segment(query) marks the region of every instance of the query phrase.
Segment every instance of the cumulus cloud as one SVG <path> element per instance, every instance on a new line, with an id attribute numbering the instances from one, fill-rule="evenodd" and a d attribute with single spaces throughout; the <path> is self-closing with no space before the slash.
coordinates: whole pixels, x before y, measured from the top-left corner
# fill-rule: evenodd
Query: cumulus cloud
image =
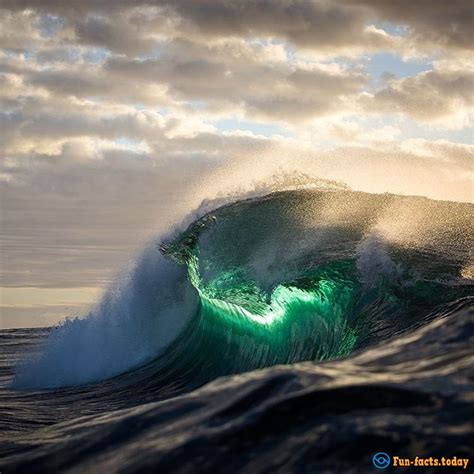
<path id="1" fill-rule="evenodd" d="M 367 104 L 368 109 L 378 112 L 393 112 L 407 115 L 415 119 L 428 122 L 435 122 L 445 119 L 451 119 L 443 124 L 448 127 L 465 126 L 468 116 L 472 113 L 474 101 L 474 69 L 468 65 L 463 67 L 451 68 L 436 67 L 431 71 L 421 73 L 414 76 L 401 79 L 389 79 L 383 88 L 374 94 L 363 97 L 363 101 Z"/>
<path id="2" fill-rule="evenodd" d="M 410 38 L 421 46 L 427 47 L 431 46 L 440 49 L 448 48 L 452 50 L 463 50 L 472 51 L 473 43 L 473 33 L 474 3 L 469 0 L 420 0 L 416 1 L 406 0 L 393 1 L 389 0 L 347 0 L 352 5 L 358 5 L 368 7 L 379 19 L 396 24 L 406 25 Z"/>
<path id="3" fill-rule="evenodd" d="M 296 46 L 333 52 L 338 49 L 345 50 L 358 47 L 381 49 L 396 45 L 396 39 L 376 28 L 367 28 L 367 22 L 388 22 L 406 26 L 408 36 L 421 47 L 434 46 L 438 48 L 467 49 L 472 48 L 472 20 L 474 13 L 472 2 L 468 0 L 456 0 L 448 2 L 441 0 L 424 0 L 416 2 L 405 0 L 395 2 L 388 0 L 347 0 L 343 2 L 291 0 L 280 1 L 252 0 L 236 2 L 198 0 L 180 2 L 141 0 L 137 1 L 121 0 L 111 3 L 97 2 L 90 0 L 73 0 L 66 3 L 58 0 L 4 0 L 3 7 L 18 11 L 32 8 L 43 14 L 50 13 L 64 16 L 78 41 L 131 53 L 148 49 L 158 28 L 174 35 L 196 35 L 202 38 L 241 37 L 266 37 L 281 38 Z"/>
<path id="4" fill-rule="evenodd" d="M 184 105 L 193 101 L 201 101 L 211 110 L 227 109 L 242 110 L 248 114 L 258 114 L 269 119 L 292 121 L 299 121 L 341 110 L 350 99 L 362 91 L 368 77 L 358 68 L 347 68 L 336 65 L 329 67 L 325 64 L 289 63 L 271 54 L 248 45 L 226 43 L 212 47 L 181 42 L 168 48 L 162 57 L 148 59 L 113 57 L 100 64 L 90 64 L 84 63 L 42 67 L 38 64 L 26 64 L 23 58 L 5 61 L 3 65 L 3 81 L 10 84 L 8 95 L 12 96 L 13 87 L 22 98 L 27 88 L 32 92 L 28 95 L 48 94 L 54 97 L 58 96 L 100 100 L 104 102 L 135 104 L 150 106 Z M 190 57 L 189 52 L 181 53 L 185 49 L 190 49 L 196 53 Z"/>
<path id="5" fill-rule="evenodd" d="M 367 28 L 366 20 L 367 10 L 354 5 L 324 1 L 308 2 L 299 0 L 287 1 L 248 0 L 244 2 L 210 2 L 205 0 L 180 2 L 160 1 L 151 2 L 145 1 L 121 1 L 105 4 L 101 2 L 84 1 L 60 2 L 53 1 L 39 2 L 33 0 L 19 1 L 6 0 L 3 6 L 18 10 L 32 8 L 44 14 L 50 12 L 61 15 L 67 20 L 65 24 L 71 31 L 78 42 L 105 47 L 114 51 L 133 53 L 150 49 L 155 38 L 164 32 L 167 36 L 182 37 L 196 37 L 202 40 L 236 37 L 280 38 L 296 46 L 323 51 L 346 50 L 361 47 L 371 49 L 390 46 L 392 42 L 390 36 L 374 28 Z"/>

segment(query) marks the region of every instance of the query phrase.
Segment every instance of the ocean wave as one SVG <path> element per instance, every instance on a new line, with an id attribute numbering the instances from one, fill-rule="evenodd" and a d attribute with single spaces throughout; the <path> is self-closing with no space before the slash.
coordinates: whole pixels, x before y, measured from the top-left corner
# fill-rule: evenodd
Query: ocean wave
<path id="1" fill-rule="evenodd" d="M 17 367 L 13 387 L 20 389 L 54 388 L 99 382 L 144 365 L 159 379 L 166 372 L 166 382 L 178 380 L 182 390 L 188 390 L 221 376 L 281 364 L 346 357 L 356 350 L 417 327 L 436 317 L 437 308 L 472 292 L 471 280 L 463 278 L 463 269 L 469 265 L 469 245 L 473 241 L 467 225 L 463 237 L 459 235 L 459 219 L 467 219 L 473 208 L 466 204 L 463 216 L 459 205 L 391 195 L 370 195 L 337 188 L 311 189 L 290 190 L 224 204 L 216 209 L 208 203 L 202 206 L 197 218 L 182 232 L 164 237 L 146 247 L 139 258 L 107 292 L 96 308 L 85 318 L 69 320 L 51 331 L 34 356 L 26 357 Z M 417 228 L 396 233 L 402 219 L 412 223 L 415 214 Z M 458 285 L 446 284 L 455 278 Z"/>

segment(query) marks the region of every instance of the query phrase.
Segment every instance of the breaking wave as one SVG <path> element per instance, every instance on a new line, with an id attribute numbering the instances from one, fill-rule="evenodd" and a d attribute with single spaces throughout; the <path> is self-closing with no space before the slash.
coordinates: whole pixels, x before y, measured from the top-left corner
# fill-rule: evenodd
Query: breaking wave
<path id="1" fill-rule="evenodd" d="M 96 309 L 86 318 L 69 320 L 51 331 L 36 353 L 18 365 L 13 386 L 20 389 L 51 388 L 88 384 L 117 376 L 141 367 L 138 377 L 152 379 L 164 394 L 179 393 L 192 389 L 218 377 L 280 364 L 337 359 L 403 332 L 410 331 L 436 318 L 449 303 L 472 293 L 471 279 L 465 277 L 465 269 L 471 265 L 468 254 L 473 235 L 469 222 L 473 206 L 391 195 L 374 195 L 330 188 L 290 190 L 238 201 L 201 214 L 185 230 L 170 238 L 151 243 L 123 277 L 109 289 Z"/>

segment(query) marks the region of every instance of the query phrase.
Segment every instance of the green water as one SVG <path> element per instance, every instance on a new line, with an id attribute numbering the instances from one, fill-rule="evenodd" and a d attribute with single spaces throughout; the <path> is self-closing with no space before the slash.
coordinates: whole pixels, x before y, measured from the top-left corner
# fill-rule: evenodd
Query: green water
<path id="1" fill-rule="evenodd" d="M 201 307 L 201 317 L 210 331 L 224 332 L 228 341 L 233 338 L 251 338 L 254 345 L 266 347 L 266 351 L 276 363 L 286 363 L 297 360 L 324 359 L 342 356 L 351 352 L 356 341 L 356 337 L 348 322 L 347 317 L 355 301 L 360 286 L 355 279 L 347 278 L 353 274 L 353 262 L 342 262 L 307 273 L 299 279 L 279 284 L 268 294 L 261 290 L 254 281 L 246 280 L 238 270 L 223 273 L 213 280 L 204 283 L 199 272 L 199 260 L 195 253 L 188 261 L 189 279 L 200 295 Z M 250 347 L 250 354 L 242 354 L 242 349 L 237 351 L 245 358 L 251 358 L 254 348 Z"/>
<path id="2" fill-rule="evenodd" d="M 439 213 L 444 224 L 437 234 L 424 234 L 423 244 L 397 245 L 370 236 L 376 217 L 392 207 L 398 198 L 386 196 L 371 196 L 358 193 L 282 193 L 225 207 L 191 225 L 179 238 L 161 247 L 164 254 L 186 268 L 189 281 L 196 292 L 197 304 L 189 324 L 160 359 L 163 366 L 173 367 L 172 372 L 198 384 L 222 375 L 247 371 L 279 364 L 289 364 L 302 361 L 319 361 L 345 357 L 355 351 L 426 323 L 446 303 L 471 294 L 471 285 L 443 283 L 443 278 L 456 278 L 468 255 L 468 236 L 459 240 L 456 216 L 441 204 L 432 205 L 422 200 L 413 200 L 419 219 L 420 210 L 426 213 L 425 226 Z M 361 271 L 359 258 L 364 251 L 367 269 Z M 440 254 L 441 246 L 451 249 Z"/>

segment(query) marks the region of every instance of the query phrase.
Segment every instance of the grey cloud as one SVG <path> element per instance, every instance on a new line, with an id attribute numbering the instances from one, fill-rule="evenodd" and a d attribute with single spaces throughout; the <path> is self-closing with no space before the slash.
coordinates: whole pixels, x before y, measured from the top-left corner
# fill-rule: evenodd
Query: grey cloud
<path id="1" fill-rule="evenodd" d="M 36 56 L 36 60 L 40 63 L 72 63 L 77 62 L 81 54 L 78 48 L 61 46 L 55 47 L 45 48 L 37 52 Z"/>
<path id="2" fill-rule="evenodd" d="M 243 3 L 227 2 L 115 2 L 108 13 L 104 2 L 70 2 L 66 6 L 57 2 L 10 2 L 5 5 L 20 9 L 27 4 L 44 13 L 51 11 L 66 17 L 65 24 L 74 29 L 75 35 L 58 38 L 59 45 L 44 47 L 37 52 L 38 67 L 33 68 L 26 62 L 15 66 L 11 60 L 5 71 L 21 75 L 25 85 L 47 90 L 50 94 L 122 103 L 165 106 L 190 101 L 204 101 L 209 110 L 232 110 L 255 115 L 259 119 L 298 122 L 334 113 L 350 112 L 356 96 L 367 86 L 367 77 L 358 69 L 337 72 L 316 68 L 310 69 L 284 61 L 272 60 L 263 50 L 245 43 L 240 38 L 273 36 L 299 46 L 323 49 L 328 46 L 335 55 L 339 47 L 363 45 L 368 48 L 381 46 L 376 38 L 367 39 L 366 24 L 369 18 L 382 18 L 388 21 L 406 21 L 415 36 L 428 38 L 421 26 L 436 23 L 445 11 L 453 31 L 463 30 L 464 26 L 457 26 L 470 9 L 465 2 L 455 1 L 450 9 L 437 0 L 426 11 L 407 3 L 406 13 L 400 13 L 387 2 L 358 1 L 342 3 L 321 1 L 315 2 L 249 0 Z M 366 110 L 400 112 L 422 120 L 456 114 L 458 107 L 472 104 L 469 83 L 472 79 L 463 72 L 459 74 L 436 72 L 391 82 L 370 100 L 363 98 Z M 41 67 L 41 61 L 56 61 L 66 54 L 68 41 L 104 47 L 127 55 L 110 55 L 101 64 L 79 63 L 62 67 Z M 136 55 L 153 47 L 158 58 L 145 59 Z M 157 37 L 152 34 L 165 32 L 168 36 Z M 3 102 L 11 108 L 11 96 Z M 416 33 L 417 21 L 421 32 Z"/>
<path id="3" fill-rule="evenodd" d="M 368 49 L 391 49 L 395 44 L 388 39 L 364 28 L 369 22 L 384 21 L 410 26 L 409 37 L 420 45 L 433 44 L 443 47 L 466 49 L 472 49 L 474 12 L 474 3 L 469 0 L 423 0 L 419 1 L 403 0 L 399 1 L 385 0 L 350 0 L 343 2 L 313 1 L 285 1 L 251 0 L 243 2 L 208 2 L 203 0 L 190 2 L 166 2 L 174 6 L 183 20 L 199 30 L 205 36 L 216 36 L 237 35 L 245 37 L 252 36 L 272 36 L 284 39 L 297 46 L 320 49 L 331 48 L 364 46 Z"/>
<path id="4" fill-rule="evenodd" d="M 160 59 L 141 60 L 111 59 L 105 66 L 106 70 L 118 76 L 124 76 L 134 81 L 156 81 L 166 85 L 169 94 L 178 100 L 199 100 L 231 102 L 236 108 L 242 106 L 252 112 L 260 112 L 269 119 L 284 120 L 301 120 L 326 114 L 341 105 L 340 100 L 343 96 L 359 93 L 367 82 L 366 75 L 356 70 L 334 72 L 318 68 L 306 69 L 248 61 L 247 63 L 231 60 L 218 62 L 218 58 L 212 59 L 212 50 L 202 52 L 202 58 L 197 57 L 193 60 L 184 60 L 179 57 L 171 57 L 164 61 Z M 292 113 L 298 109 L 300 113 Z"/>
<path id="5" fill-rule="evenodd" d="M 456 49 L 472 50 L 473 46 L 474 32 L 473 24 L 474 20 L 474 3 L 470 0 L 420 0 L 416 1 L 408 0 L 348 0 L 347 4 L 356 5 L 362 5 L 368 7 L 376 16 L 382 20 L 398 24 L 408 25 L 413 39 L 421 43 L 432 43 L 442 48 L 446 47 Z"/>
<path id="6" fill-rule="evenodd" d="M 26 48 L 37 47 L 42 40 L 38 30 L 38 17 L 35 13 L 30 11 L 22 12 L 9 12 L 0 8 L 0 20 L 1 24 L 0 33 L 0 48 L 6 50 L 20 52 Z"/>
<path id="7" fill-rule="evenodd" d="M 102 66 L 81 65 L 66 69 L 46 69 L 38 70 L 24 74 L 24 79 L 27 84 L 45 89 L 54 94 L 84 98 L 94 98 L 121 103 L 130 103 L 156 105 L 166 103 L 165 90 L 158 90 L 156 82 L 149 80 L 147 84 L 130 81 L 125 82 L 116 77 L 106 77 Z"/>
<path id="8" fill-rule="evenodd" d="M 83 18 L 74 19 L 73 26 L 76 36 L 76 40 L 82 44 L 93 45 L 106 48 L 112 51 L 124 52 L 128 54 L 135 54 L 152 49 L 157 41 L 143 34 L 139 25 L 133 25 L 122 15 L 118 14 L 113 16 L 87 16 Z"/>
<path id="9" fill-rule="evenodd" d="M 359 93 L 367 83 L 367 76 L 358 69 L 339 70 L 320 67 L 306 67 L 299 65 L 290 65 L 280 61 L 261 61 L 261 50 L 240 50 L 231 44 L 232 54 L 228 54 L 229 47 L 213 48 L 189 42 L 170 42 L 167 49 L 159 59 L 130 59 L 123 57 L 111 57 L 102 64 L 91 65 L 86 63 L 55 67 L 33 67 L 27 63 L 10 61 L 4 65 L 4 72 L 21 77 L 24 85 L 48 91 L 52 95 L 51 102 L 56 96 L 99 99 L 103 102 L 154 105 L 168 105 L 179 102 L 201 100 L 207 101 L 210 109 L 226 108 L 243 109 L 252 112 L 256 111 L 271 120 L 301 120 L 324 115 L 342 106 L 341 98 Z M 188 48 L 193 54 L 180 55 Z M 25 91 L 18 89 L 18 98 Z M 302 113 L 295 113 L 297 107 Z"/>
<path id="10" fill-rule="evenodd" d="M 204 1 L 194 2 L 175 3 L 174 5 L 180 16 L 192 28 L 196 28 L 203 36 L 229 36 L 236 35 L 244 37 L 278 37 L 286 40 L 298 46 L 309 47 L 316 47 L 321 49 L 352 45 L 357 41 L 367 45 L 371 34 L 364 34 L 365 19 L 364 12 L 359 9 L 328 2 L 286 1 L 273 2 L 266 0 L 254 0 L 244 2 L 208 2 Z"/>
<path id="11" fill-rule="evenodd" d="M 201 0 L 174 2 L 167 0 L 146 1 L 117 0 L 113 2 L 85 0 L 71 0 L 67 2 L 56 0 L 4 0 L 3 7 L 18 11 L 29 7 L 42 12 L 54 12 L 67 17 L 79 40 L 87 44 L 94 44 L 125 52 L 135 52 L 148 49 L 153 40 L 147 36 L 155 27 L 155 33 L 173 23 L 178 27 L 174 35 L 181 36 L 197 35 L 202 38 L 241 37 L 273 37 L 285 40 L 296 46 L 332 52 L 361 47 L 368 49 L 393 49 L 396 44 L 390 37 L 365 28 L 369 22 L 386 22 L 407 25 L 409 29 L 409 39 L 419 45 L 465 49 L 472 49 L 474 8 L 471 0 L 423 0 L 419 1 L 401 0 L 396 2 L 389 0 L 347 0 L 342 2 L 290 0 L 271 1 L 267 0 L 247 0 L 238 2 Z M 146 10 L 147 14 L 140 14 L 141 9 Z M 127 18 L 128 12 L 136 12 Z M 114 16 L 117 11 L 121 15 Z"/>
<path id="12" fill-rule="evenodd" d="M 43 111 L 30 113 L 26 111 L 6 112 L 0 113 L 0 126 L 2 130 L 2 136 L 1 145 L 7 153 L 15 153 L 15 149 L 31 150 L 43 143 L 53 145 L 75 137 L 88 137 L 113 140 L 122 137 L 129 137 L 136 140 L 159 140 L 167 129 L 173 126 L 173 122 L 165 120 L 161 115 L 147 111 L 122 113 L 112 115 L 94 114 L 93 107 L 82 107 L 77 106 L 77 110 L 73 111 L 52 113 Z"/>
<path id="13" fill-rule="evenodd" d="M 446 118 L 471 109 L 474 103 L 474 72 L 469 69 L 460 69 L 450 70 L 437 69 L 398 80 L 390 80 L 386 87 L 377 92 L 373 98 L 367 101 L 370 110 L 378 112 L 393 112 L 405 114 L 419 120 L 430 121 Z"/>
<path id="14" fill-rule="evenodd" d="M 127 53 L 148 50 L 154 42 L 149 36 L 150 32 L 160 33 L 175 25 L 173 36 L 184 37 L 194 36 L 202 39 L 240 36 L 244 38 L 252 37 L 265 38 L 273 37 L 283 39 L 297 46 L 325 51 L 363 46 L 369 49 L 392 46 L 389 38 L 366 29 L 367 9 L 325 1 L 308 2 L 299 0 L 285 1 L 249 0 L 242 2 L 209 2 L 204 0 L 179 2 L 163 1 L 120 1 L 114 2 L 72 1 L 68 2 L 27 0 L 23 1 L 6 0 L 3 7 L 19 10 L 30 7 L 42 12 L 54 12 L 64 16 L 75 33 L 79 42 L 101 46 Z M 140 14 L 140 9 L 145 9 L 148 14 Z"/>

